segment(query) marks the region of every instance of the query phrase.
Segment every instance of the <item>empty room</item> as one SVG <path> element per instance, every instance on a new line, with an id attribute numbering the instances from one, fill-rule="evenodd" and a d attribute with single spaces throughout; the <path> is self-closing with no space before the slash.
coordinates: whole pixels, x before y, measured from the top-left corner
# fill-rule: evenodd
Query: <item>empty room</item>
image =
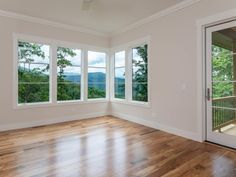
<path id="1" fill-rule="evenodd" d="M 236 0 L 47 0 L 0 0 L 0 171 L 0 177 L 236 177 Z"/>

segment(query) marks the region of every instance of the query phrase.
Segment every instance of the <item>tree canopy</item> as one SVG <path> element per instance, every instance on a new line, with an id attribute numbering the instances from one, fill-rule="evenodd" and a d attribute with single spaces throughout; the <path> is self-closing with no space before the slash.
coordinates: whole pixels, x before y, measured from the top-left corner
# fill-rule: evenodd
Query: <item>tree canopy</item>
<path id="1" fill-rule="evenodd" d="M 233 83 L 231 82 L 233 79 L 233 62 L 232 51 L 213 45 L 212 48 L 212 75 L 213 85 L 212 83 L 213 91 L 213 98 L 217 98 L 221 97 L 232 96 L 233 94 Z"/>
<path id="2" fill-rule="evenodd" d="M 133 58 L 133 64 L 136 69 L 137 67 L 137 71 L 133 71 L 133 100 L 147 102 L 148 100 L 148 45 L 144 45 L 136 48 L 138 56 L 139 56 L 141 60 L 134 60 Z"/>

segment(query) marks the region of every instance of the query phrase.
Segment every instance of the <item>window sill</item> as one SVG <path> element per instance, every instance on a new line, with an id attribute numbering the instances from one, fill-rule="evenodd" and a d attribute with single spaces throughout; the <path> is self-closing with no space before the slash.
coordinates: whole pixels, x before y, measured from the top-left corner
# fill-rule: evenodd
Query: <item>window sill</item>
<path id="1" fill-rule="evenodd" d="M 90 99 L 86 101 L 79 101 L 81 100 L 75 101 L 60 101 L 56 103 L 46 102 L 48 103 L 40 103 L 26 104 L 22 104 L 16 105 L 15 104 L 14 109 L 28 109 L 39 108 L 50 107 L 67 106 L 75 105 L 86 104 L 106 103 L 110 102 L 109 101 L 108 99 Z M 129 102 L 126 100 L 118 99 L 114 99 L 110 101 L 112 102 L 110 103 L 116 103 L 125 105 L 136 106 L 147 108 L 151 108 L 151 106 L 150 102 L 143 102 L 133 101 Z"/>
<path id="2" fill-rule="evenodd" d="M 56 103 L 41 103 L 25 104 L 19 104 L 14 106 L 14 109 L 28 109 L 39 108 L 50 107 L 67 106 L 75 105 L 88 104 L 104 103 L 108 103 L 110 101 L 106 99 L 93 99 L 95 100 L 79 101 L 81 100 L 75 101 L 60 101 Z"/>
<path id="3" fill-rule="evenodd" d="M 112 102 L 110 103 L 115 103 L 127 105 L 133 106 L 137 106 L 147 108 L 151 108 L 151 106 L 150 102 L 142 102 L 134 101 L 130 101 L 119 99 L 114 99 L 110 101 Z"/>

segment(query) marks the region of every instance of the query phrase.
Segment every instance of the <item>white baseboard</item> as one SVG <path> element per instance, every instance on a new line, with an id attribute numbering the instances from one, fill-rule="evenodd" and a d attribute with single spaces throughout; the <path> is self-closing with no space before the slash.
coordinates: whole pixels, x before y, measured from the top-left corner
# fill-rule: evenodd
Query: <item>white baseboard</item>
<path id="1" fill-rule="evenodd" d="M 200 135 L 199 137 L 199 134 L 174 128 L 175 127 L 171 127 L 161 124 L 160 124 L 154 121 L 147 120 L 143 118 L 129 115 L 120 113 L 114 113 L 116 112 L 111 113 L 105 112 L 100 112 L 96 113 L 80 115 L 66 116 L 50 119 L 37 120 L 29 122 L 19 123 L 12 124 L 0 125 L 0 132 L 4 131 L 20 129 L 46 125 L 71 121 L 85 119 L 99 117 L 103 116 L 110 115 L 123 119 L 140 124 L 150 127 L 160 130 L 179 136 L 196 141 L 201 142 L 202 142 L 202 139 Z"/>
<path id="2" fill-rule="evenodd" d="M 47 119 L 40 120 L 36 120 L 28 122 L 20 123 L 21 122 L 13 124 L 0 125 L 0 132 L 11 130 L 15 130 L 18 129 L 34 127 L 39 126 L 54 124 L 59 123 L 72 121 L 77 120 L 92 118 L 104 116 L 108 115 L 108 113 L 106 112 L 100 112 L 96 113 L 80 115 L 66 116 L 65 116 L 57 118 Z"/>
<path id="3" fill-rule="evenodd" d="M 187 131 L 178 129 L 176 128 L 161 124 L 158 123 L 158 122 L 147 120 L 143 118 L 129 115 L 120 113 L 116 113 L 114 112 L 111 114 L 115 117 L 116 117 L 127 120 L 133 122 L 150 127 L 156 129 L 169 133 L 179 136 L 189 139 L 199 142 L 202 142 L 202 140 L 201 136 L 197 133 Z"/>

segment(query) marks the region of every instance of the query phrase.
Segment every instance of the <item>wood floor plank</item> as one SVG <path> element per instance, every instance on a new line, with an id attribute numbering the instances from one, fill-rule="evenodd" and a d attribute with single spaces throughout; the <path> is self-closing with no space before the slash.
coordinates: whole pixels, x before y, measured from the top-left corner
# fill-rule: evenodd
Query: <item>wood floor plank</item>
<path id="1" fill-rule="evenodd" d="M 51 125 L 4 132 L 0 133 L 0 177 L 147 177 L 192 177 L 236 177 L 236 152 L 234 151 L 208 144 L 196 142 L 147 127 L 134 123 L 109 116 L 104 117 L 75 121 Z"/>

